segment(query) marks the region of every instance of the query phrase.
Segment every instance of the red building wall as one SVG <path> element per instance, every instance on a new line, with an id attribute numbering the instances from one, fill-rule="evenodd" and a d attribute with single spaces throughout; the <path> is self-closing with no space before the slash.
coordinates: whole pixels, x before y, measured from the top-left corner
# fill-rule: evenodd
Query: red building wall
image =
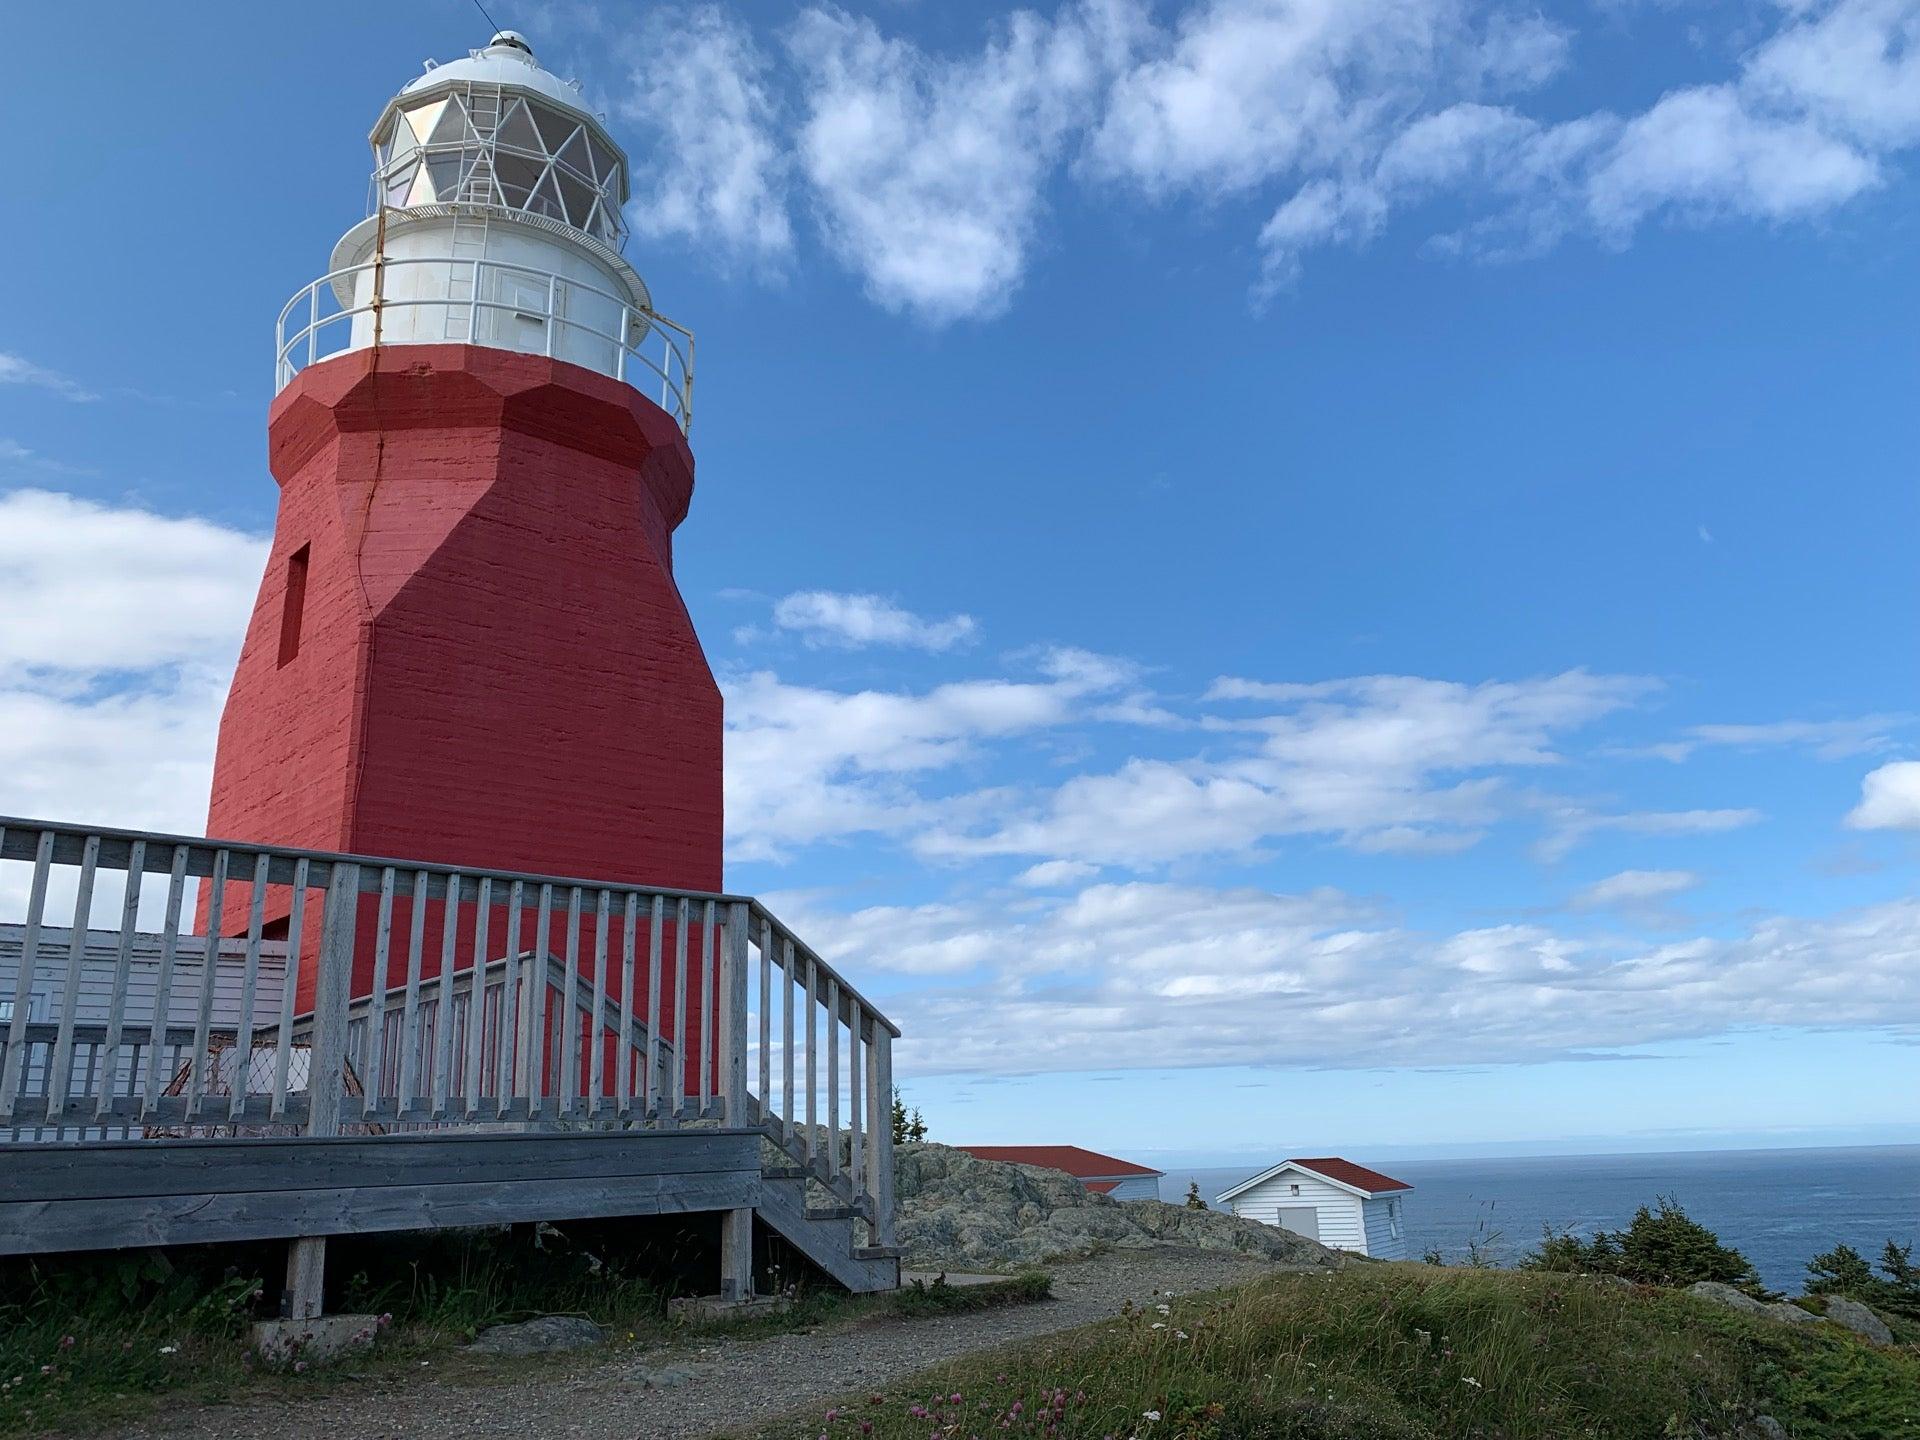
<path id="1" fill-rule="evenodd" d="M 211 836 L 713 892 L 722 881 L 722 701 L 672 575 L 672 533 L 686 514 L 693 487 L 693 457 L 673 420 L 627 385 L 563 362 L 466 344 L 355 351 L 307 368 L 273 403 L 269 463 L 282 491 L 274 542 L 220 727 L 207 833 Z M 229 892 L 222 929 L 245 928 L 244 897 Z"/>

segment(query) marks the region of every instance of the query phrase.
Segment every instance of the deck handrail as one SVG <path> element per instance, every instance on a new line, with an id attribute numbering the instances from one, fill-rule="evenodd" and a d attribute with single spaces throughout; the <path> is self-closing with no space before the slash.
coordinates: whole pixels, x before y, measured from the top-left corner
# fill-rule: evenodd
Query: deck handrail
<path id="1" fill-rule="evenodd" d="M 807 1175 L 866 1220 L 876 1244 L 892 1243 L 891 1020 L 759 901 L 736 895 L 0 816 L 0 862 L 31 865 L 24 925 L 0 925 L 0 1142 L 47 1128 L 73 1139 L 137 1137 L 153 1126 L 223 1127 L 239 1133 L 292 1123 L 317 1136 L 365 1126 L 651 1128 L 713 1123 L 758 1128 Z M 95 896 L 98 878 L 118 872 L 121 894 Z M 47 922 L 70 905 L 72 925 Z"/>
<path id="2" fill-rule="evenodd" d="M 597 355 L 589 366 L 646 392 L 658 381 L 658 404 L 673 417 L 684 433 L 690 433 L 693 401 L 694 337 L 688 328 L 614 291 L 553 271 L 501 259 L 447 255 L 383 256 L 331 270 L 294 292 L 275 319 L 275 394 L 284 389 L 303 368 L 350 350 L 371 347 L 365 335 L 356 340 L 354 322 L 360 316 L 425 309 L 441 313 L 441 343 L 472 343 L 516 350 L 523 348 L 481 338 L 476 319 L 482 313 L 522 316 L 541 325 L 540 353 L 550 358 L 572 359 L 562 335 L 578 337 L 591 347 L 605 346 L 606 370 Z M 395 296 L 388 287 L 390 275 L 429 266 L 429 284 L 443 271 L 448 278 L 444 292 Z M 617 323 L 611 330 L 567 310 L 585 299 Z M 509 299 L 496 298 L 501 276 L 530 282 Z M 348 302 L 362 276 L 370 278 L 375 292 L 363 303 Z M 400 332 L 387 332 L 383 344 L 436 343 Z M 649 340 L 658 340 L 658 360 L 646 351 Z M 632 373 L 635 365 L 648 377 L 644 384 Z M 467 287 L 464 294 L 452 293 L 458 284 Z"/>

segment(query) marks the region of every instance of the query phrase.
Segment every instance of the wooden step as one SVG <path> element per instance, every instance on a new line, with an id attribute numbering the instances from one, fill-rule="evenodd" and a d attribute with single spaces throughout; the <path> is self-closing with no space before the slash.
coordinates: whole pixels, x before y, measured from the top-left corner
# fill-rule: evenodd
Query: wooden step
<path id="1" fill-rule="evenodd" d="M 809 1173 L 804 1167 L 787 1166 L 784 1167 L 763 1168 L 762 1175 L 764 1179 L 772 1181 L 802 1181 L 809 1178 Z"/>
<path id="2" fill-rule="evenodd" d="M 851 1206 L 833 1206 L 829 1207 L 808 1207 L 805 1212 L 805 1218 L 810 1221 L 841 1221 L 853 1219 L 860 1215 L 861 1211 Z"/>
<path id="3" fill-rule="evenodd" d="M 855 1259 L 868 1261 L 892 1259 L 896 1260 L 904 1257 L 904 1248 L 897 1246 L 855 1246 L 852 1252 Z"/>

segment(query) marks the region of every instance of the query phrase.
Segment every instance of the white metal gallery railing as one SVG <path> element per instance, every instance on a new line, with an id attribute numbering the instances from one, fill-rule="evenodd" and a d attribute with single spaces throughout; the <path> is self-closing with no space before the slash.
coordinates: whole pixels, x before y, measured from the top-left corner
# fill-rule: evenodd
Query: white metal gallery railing
<path id="1" fill-rule="evenodd" d="M 692 419 L 693 335 L 682 325 L 607 290 L 545 270 L 493 259 L 454 257 L 386 257 L 329 272 L 298 291 L 282 309 L 276 323 L 275 393 L 285 388 L 307 365 L 372 343 L 367 332 L 378 315 L 386 344 L 470 341 L 578 362 L 632 385 L 657 401 L 687 433 Z M 483 319 L 534 321 L 531 333 L 478 323 Z M 413 312 L 408 318 L 428 322 L 405 329 L 393 312 Z M 340 293 L 367 298 L 347 304 Z"/>
<path id="2" fill-rule="evenodd" d="M 401 1130 L 641 1130 L 716 1123 L 756 1129 L 870 1224 L 876 1244 L 892 1243 L 891 1043 L 898 1029 L 754 899 L 0 817 L 0 905 L 21 904 L 22 923 L 0 924 L 0 1144 L 55 1140 L 397 1132 Z"/>

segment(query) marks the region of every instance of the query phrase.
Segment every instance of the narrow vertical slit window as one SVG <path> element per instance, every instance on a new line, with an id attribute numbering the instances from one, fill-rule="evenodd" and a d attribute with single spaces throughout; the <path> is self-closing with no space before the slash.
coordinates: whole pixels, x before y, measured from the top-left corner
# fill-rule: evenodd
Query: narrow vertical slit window
<path id="1" fill-rule="evenodd" d="M 287 562 L 278 664 L 283 667 L 296 657 L 299 652 L 310 559 L 310 545 L 303 545 L 289 557 Z"/>

